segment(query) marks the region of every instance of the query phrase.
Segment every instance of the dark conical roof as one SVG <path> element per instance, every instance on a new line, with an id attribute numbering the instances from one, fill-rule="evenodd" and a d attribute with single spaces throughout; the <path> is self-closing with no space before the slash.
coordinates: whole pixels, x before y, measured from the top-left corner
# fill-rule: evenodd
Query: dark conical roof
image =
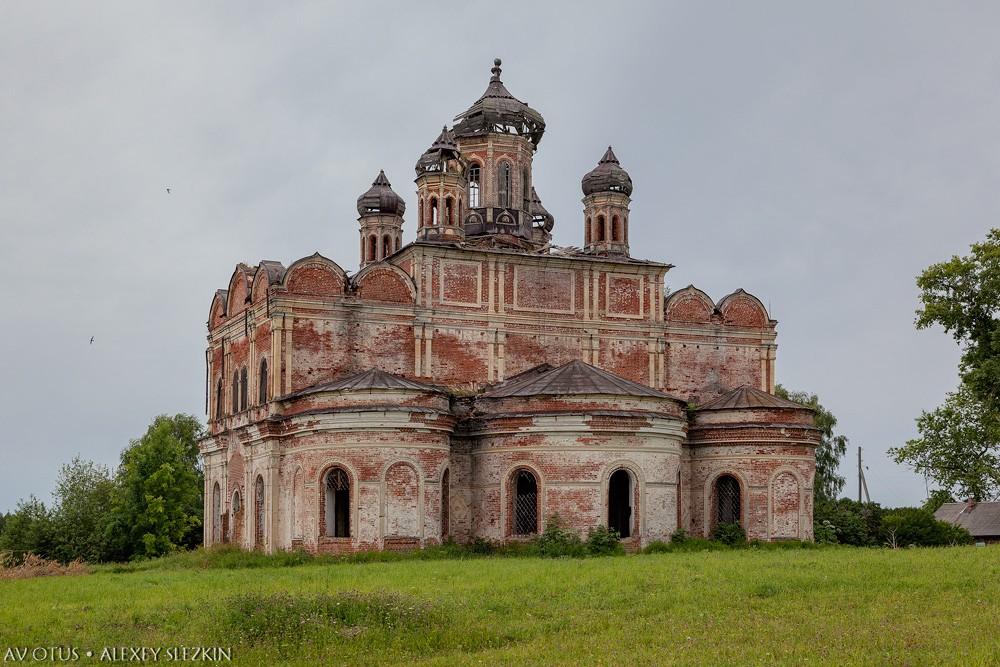
<path id="1" fill-rule="evenodd" d="M 660 398 L 674 398 L 668 395 L 578 360 L 574 360 L 558 367 L 539 374 L 532 374 L 486 393 L 485 397 L 496 398 L 515 396 L 558 395 L 607 395 L 646 396 Z"/>
<path id="2" fill-rule="evenodd" d="M 405 201 L 393 191 L 382 169 L 379 174 L 368 191 L 359 197 L 357 201 L 357 209 L 360 215 L 383 214 L 402 216 L 405 210 Z"/>
<path id="3" fill-rule="evenodd" d="M 621 166 L 610 145 L 595 169 L 585 175 L 582 180 L 582 188 L 585 195 L 601 192 L 621 192 L 628 196 L 632 193 L 632 182 L 628 173 Z"/>
<path id="4" fill-rule="evenodd" d="M 534 226 L 543 229 L 547 232 L 551 232 L 554 226 L 554 218 L 551 213 L 547 211 L 543 205 L 533 185 L 531 191 L 530 208 L 529 212 Z"/>
<path id="5" fill-rule="evenodd" d="M 698 411 L 707 410 L 760 408 L 811 409 L 806 406 L 749 386 L 744 385 L 707 402 L 697 407 Z"/>
<path id="6" fill-rule="evenodd" d="M 447 160 L 460 158 L 460 152 L 449 131 L 445 125 L 440 134 L 428 149 L 421 156 L 415 166 L 415 170 L 417 175 L 432 171 L 442 171 Z"/>
<path id="7" fill-rule="evenodd" d="M 491 79 L 485 92 L 470 108 L 455 118 L 456 124 L 453 129 L 455 137 L 477 136 L 491 132 L 516 134 L 526 137 L 537 146 L 544 132 L 545 124 L 541 114 L 513 96 L 506 88 L 500 79 L 501 61 L 498 57 L 494 62 Z"/>

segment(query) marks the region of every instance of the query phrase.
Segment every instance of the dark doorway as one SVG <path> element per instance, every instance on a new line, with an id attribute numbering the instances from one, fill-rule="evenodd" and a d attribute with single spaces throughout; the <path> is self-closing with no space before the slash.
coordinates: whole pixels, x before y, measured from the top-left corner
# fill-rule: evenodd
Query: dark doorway
<path id="1" fill-rule="evenodd" d="M 326 474 L 325 489 L 325 505 L 324 509 L 325 519 L 325 535 L 333 537 L 350 537 L 350 531 L 350 482 L 346 471 L 340 468 L 333 468 Z"/>
<path id="2" fill-rule="evenodd" d="M 262 477 L 258 476 L 255 487 L 255 548 L 259 549 L 264 547 L 264 483 Z"/>
<path id="3" fill-rule="evenodd" d="M 530 471 L 523 469 L 518 471 L 515 484 L 516 488 L 514 502 L 514 533 L 519 536 L 538 533 L 537 484 L 535 477 Z"/>
<path id="4" fill-rule="evenodd" d="M 717 506 L 716 523 L 734 523 L 739 524 L 741 520 L 741 498 L 739 482 L 733 477 L 729 475 L 723 475 L 716 481 L 716 500 Z"/>
<path id="5" fill-rule="evenodd" d="M 609 529 L 617 531 L 622 538 L 630 537 L 632 522 L 632 489 L 631 478 L 627 470 L 618 470 L 610 476 L 608 491 L 608 525 Z"/>

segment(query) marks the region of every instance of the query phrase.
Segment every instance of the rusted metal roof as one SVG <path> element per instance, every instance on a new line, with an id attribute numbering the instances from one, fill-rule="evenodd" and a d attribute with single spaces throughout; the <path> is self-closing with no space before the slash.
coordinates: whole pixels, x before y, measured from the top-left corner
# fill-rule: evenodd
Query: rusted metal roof
<path id="1" fill-rule="evenodd" d="M 373 214 L 385 214 L 402 216 L 405 210 L 405 201 L 393 190 L 382 169 L 368 191 L 361 195 L 357 201 L 357 209 L 360 215 Z"/>
<path id="2" fill-rule="evenodd" d="M 530 209 L 530 213 L 534 227 L 542 229 L 546 232 L 551 232 L 554 226 L 554 217 L 543 205 L 533 185 L 531 189 Z"/>
<path id="3" fill-rule="evenodd" d="M 442 132 L 428 149 L 421 156 L 415 166 L 416 176 L 435 171 L 443 172 L 448 160 L 459 160 L 460 152 L 446 126 L 442 128 Z"/>
<path id="4" fill-rule="evenodd" d="M 967 502 L 945 503 L 934 514 L 935 518 L 966 528 L 974 538 L 1000 538 L 1000 502 L 985 502 L 969 501 Z"/>
<path id="5" fill-rule="evenodd" d="M 282 263 L 278 261 L 268 260 L 262 260 L 259 265 L 266 270 L 268 284 L 275 284 L 281 281 L 286 269 Z"/>
<path id="6" fill-rule="evenodd" d="M 441 392 L 438 388 L 375 369 L 371 369 L 363 372 L 353 374 L 330 382 L 306 388 L 289 394 L 283 397 L 285 399 L 298 397 L 314 393 L 336 391 L 361 391 L 377 389 L 394 390 L 426 391 Z"/>
<path id="7" fill-rule="evenodd" d="M 764 391 L 745 385 L 696 407 L 698 411 L 713 410 L 758 408 L 811 409 L 804 405 L 784 399 Z"/>
<path id="8" fill-rule="evenodd" d="M 584 195 L 588 195 L 599 192 L 621 192 L 628 196 L 632 193 L 633 187 L 631 179 L 628 173 L 620 164 L 610 145 L 606 152 L 599 162 L 598 166 L 583 177 L 581 184 Z"/>
<path id="9" fill-rule="evenodd" d="M 679 399 L 585 363 L 579 360 L 575 360 L 540 374 L 533 374 L 514 382 L 487 392 L 485 396 L 491 398 L 544 395 L 611 395 L 644 396 Z"/>
<path id="10" fill-rule="evenodd" d="M 467 110 L 455 118 L 456 123 L 453 129 L 454 136 L 458 137 L 483 135 L 490 132 L 516 134 L 527 138 L 537 147 L 544 132 L 545 124 L 541 114 L 513 96 L 505 87 L 500 79 L 501 61 L 498 57 L 494 62 L 490 82 L 484 94 Z"/>

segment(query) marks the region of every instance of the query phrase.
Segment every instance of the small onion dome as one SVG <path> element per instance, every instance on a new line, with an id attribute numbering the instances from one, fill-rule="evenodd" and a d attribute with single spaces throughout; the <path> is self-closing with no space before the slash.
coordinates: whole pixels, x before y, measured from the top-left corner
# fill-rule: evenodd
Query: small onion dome
<path id="1" fill-rule="evenodd" d="M 368 191 L 359 197 L 357 201 L 357 209 L 360 215 L 379 214 L 384 214 L 402 216 L 405 210 L 405 201 L 393 191 L 383 171 L 381 169 L 379 174 Z"/>
<path id="2" fill-rule="evenodd" d="M 554 226 L 554 217 L 544 207 L 533 185 L 531 189 L 530 210 L 530 215 L 534 227 L 542 229 L 547 232 L 551 232 Z"/>
<path id="3" fill-rule="evenodd" d="M 545 124 L 541 114 L 513 96 L 500 81 L 501 61 L 498 57 L 494 62 L 490 82 L 484 94 L 467 110 L 455 118 L 456 124 L 453 129 L 455 137 L 466 137 L 477 136 L 492 132 L 497 133 L 517 134 L 527 138 L 537 147 L 544 132 Z"/>
<path id="4" fill-rule="evenodd" d="M 632 193 L 633 185 L 629 174 L 622 168 L 610 145 L 595 169 L 585 175 L 582 180 L 582 188 L 584 195 L 588 195 L 600 192 L 621 192 L 628 196 Z"/>
<path id="5" fill-rule="evenodd" d="M 447 160 L 452 159 L 457 160 L 460 156 L 459 150 L 446 126 L 444 126 L 441 133 L 431 146 L 422 155 L 414 167 L 418 176 L 424 173 L 436 171 L 444 171 Z"/>

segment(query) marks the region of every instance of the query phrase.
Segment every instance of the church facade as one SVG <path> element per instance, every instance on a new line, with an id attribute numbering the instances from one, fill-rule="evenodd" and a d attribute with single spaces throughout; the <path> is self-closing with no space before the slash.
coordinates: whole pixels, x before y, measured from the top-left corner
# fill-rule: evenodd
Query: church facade
<path id="1" fill-rule="evenodd" d="M 610 147 L 583 180 L 582 248 L 559 248 L 550 241 L 555 221 L 542 204 L 532 180 L 532 160 L 546 127 L 542 115 L 513 96 L 501 81 L 498 59 L 485 93 L 441 133 L 416 164 L 416 240 L 403 244 L 404 204 L 382 172 L 358 201 L 360 270 L 352 275 L 318 253 L 285 266 L 275 260 L 237 266 L 226 289 L 216 292 L 209 311 L 207 361 L 207 434 L 200 444 L 205 471 L 205 544 L 230 543 L 268 551 L 303 548 L 312 552 L 413 548 L 449 540 L 520 541 L 542 531 L 553 517 L 584 534 L 591 526 L 610 526 L 633 548 L 669 538 L 678 528 L 707 537 L 719 522 L 739 522 L 752 540 L 812 539 L 812 490 L 819 433 L 807 408 L 774 396 L 775 325 L 758 299 L 740 289 L 716 301 L 693 285 L 666 295 L 663 280 L 671 265 L 632 257 L 629 246 L 631 179 Z"/>

